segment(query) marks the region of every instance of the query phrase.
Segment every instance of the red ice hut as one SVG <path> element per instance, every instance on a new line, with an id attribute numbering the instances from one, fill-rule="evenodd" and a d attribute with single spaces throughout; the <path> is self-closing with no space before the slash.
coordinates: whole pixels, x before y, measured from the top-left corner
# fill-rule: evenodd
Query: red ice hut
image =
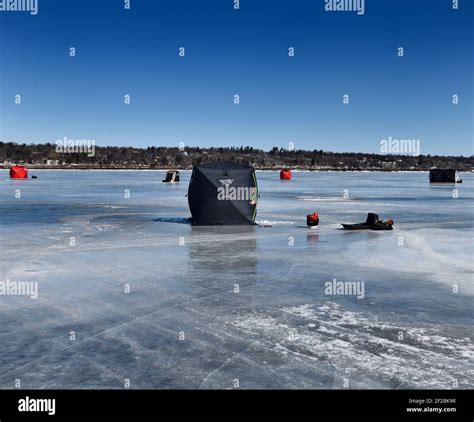
<path id="1" fill-rule="evenodd" d="M 28 170 L 26 167 L 22 166 L 14 166 L 10 168 L 10 178 L 15 179 L 27 179 L 28 177 Z"/>
<path id="2" fill-rule="evenodd" d="M 282 169 L 280 172 L 280 180 L 291 180 L 291 176 L 292 177 L 290 169 Z"/>

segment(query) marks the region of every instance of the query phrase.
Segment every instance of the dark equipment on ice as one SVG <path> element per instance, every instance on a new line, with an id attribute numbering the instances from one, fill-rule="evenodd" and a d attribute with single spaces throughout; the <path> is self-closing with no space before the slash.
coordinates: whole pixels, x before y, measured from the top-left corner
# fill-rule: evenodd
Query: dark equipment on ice
<path id="1" fill-rule="evenodd" d="M 247 166 L 232 162 L 220 161 L 218 162 L 210 162 L 193 168 L 188 191 L 188 201 L 194 225 L 248 225 L 255 224 L 256 213 L 257 209 L 258 189 L 254 167 Z"/>
<path id="2" fill-rule="evenodd" d="M 31 178 L 33 179 L 37 179 L 38 177 L 36 175 L 32 175 Z"/>
<path id="3" fill-rule="evenodd" d="M 167 183 L 179 182 L 180 178 L 179 171 L 168 171 L 164 180 L 161 181 Z"/>
<path id="4" fill-rule="evenodd" d="M 349 230 L 393 230 L 393 220 L 390 219 L 386 221 L 380 220 L 377 214 L 372 213 L 368 213 L 368 215 L 365 223 L 351 224 L 342 224 L 343 228 Z"/>
<path id="5" fill-rule="evenodd" d="M 307 215 L 307 226 L 310 227 L 314 227 L 318 226 L 319 222 L 319 217 L 317 212 L 315 212 L 312 214 Z"/>
<path id="6" fill-rule="evenodd" d="M 430 183 L 462 183 L 462 179 L 459 178 L 456 171 L 453 169 L 431 169 L 429 175 Z"/>

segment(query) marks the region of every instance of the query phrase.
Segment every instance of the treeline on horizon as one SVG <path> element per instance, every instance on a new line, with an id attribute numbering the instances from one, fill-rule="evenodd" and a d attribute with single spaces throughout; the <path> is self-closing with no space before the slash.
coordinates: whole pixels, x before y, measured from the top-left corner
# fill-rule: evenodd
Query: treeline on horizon
<path id="1" fill-rule="evenodd" d="M 428 170 L 432 168 L 451 168 L 461 171 L 471 171 L 474 157 L 425 155 L 414 156 L 406 155 L 391 155 L 347 152 L 341 153 L 328 152 L 321 150 L 292 150 L 275 147 L 268 151 L 249 147 L 212 147 L 208 148 L 192 147 L 158 147 L 154 146 L 146 148 L 108 146 L 104 147 L 95 146 L 94 156 L 90 156 L 86 153 L 64 153 L 56 152 L 56 144 L 22 144 L 0 142 L 0 162 L 5 165 L 24 164 L 36 167 L 126 169 L 188 169 L 209 161 L 226 160 L 252 165 L 258 169 L 270 169 L 289 168 L 311 170 L 382 170 L 386 171 L 409 170 Z"/>

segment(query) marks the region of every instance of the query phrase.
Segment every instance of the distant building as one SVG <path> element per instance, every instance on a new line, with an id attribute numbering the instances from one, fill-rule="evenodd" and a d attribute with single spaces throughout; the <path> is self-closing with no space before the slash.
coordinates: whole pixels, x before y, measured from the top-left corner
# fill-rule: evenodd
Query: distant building
<path id="1" fill-rule="evenodd" d="M 430 183 L 456 183 L 461 181 L 458 176 L 456 170 L 452 169 L 431 169 L 429 175 Z"/>

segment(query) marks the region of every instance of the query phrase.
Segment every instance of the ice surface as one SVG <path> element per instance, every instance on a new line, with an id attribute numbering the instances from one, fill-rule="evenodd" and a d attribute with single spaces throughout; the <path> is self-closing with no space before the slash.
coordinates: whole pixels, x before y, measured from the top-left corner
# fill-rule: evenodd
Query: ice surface
<path id="1" fill-rule="evenodd" d="M 0 295 L 0 388 L 12 388 L 17 378 L 24 388 L 123 388 L 127 378 L 132 388 L 254 388 L 466 388 L 473 388 L 473 321 L 474 290 L 472 274 L 474 176 L 464 173 L 462 185 L 429 186 L 427 173 L 317 173 L 295 172 L 292 182 L 278 180 L 278 172 L 257 172 L 260 192 L 257 221 L 273 227 L 193 227 L 185 221 L 189 214 L 186 195 L 190 172 L 181 172 L 181 184 L 162 184 L 165 172 L 139 171 L 31 171 L 39 179 L 10 181 L 7 172 L 0 170 L 0 280 L 38 282 L 39 298 Z M 393 232 L 347 232 L 340 229 L 340 223 L 364 222 L 368 211 L 396 220 Z M 332 280 L 365 282 L 365 297 L 325 295 L 325 283 Z M 305 228 L 306 214 L 319 210 L 321 222 L 316 231 Z M 453 189 L 457 189 L 460 197 L 453 199 Z"/>

